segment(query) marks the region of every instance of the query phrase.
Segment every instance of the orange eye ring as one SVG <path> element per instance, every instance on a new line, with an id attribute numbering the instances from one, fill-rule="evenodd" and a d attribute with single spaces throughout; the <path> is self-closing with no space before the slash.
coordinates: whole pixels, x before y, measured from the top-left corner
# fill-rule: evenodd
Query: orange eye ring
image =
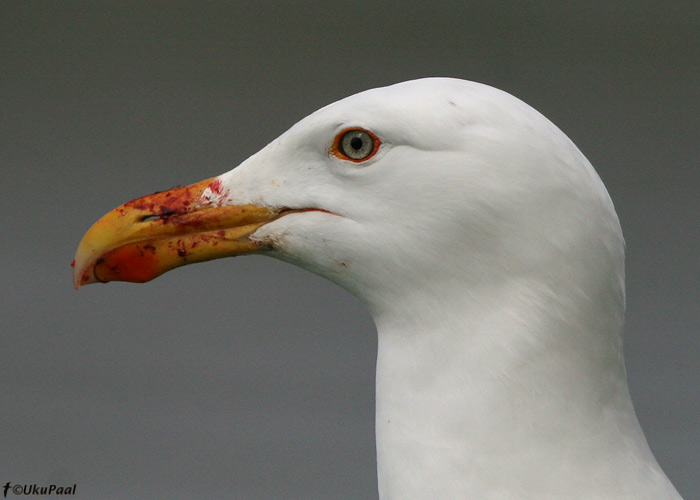
<path id="1" fill-rule="evenodd" d="M 374 156 L 378 150 L 381 142 L 375 134 L 365 129 L 359 128 L 347 128 L 338 133 L 335 138 L 331 147 L 331 153 L 338 158 L 356 163 L 364 162 Z"/>

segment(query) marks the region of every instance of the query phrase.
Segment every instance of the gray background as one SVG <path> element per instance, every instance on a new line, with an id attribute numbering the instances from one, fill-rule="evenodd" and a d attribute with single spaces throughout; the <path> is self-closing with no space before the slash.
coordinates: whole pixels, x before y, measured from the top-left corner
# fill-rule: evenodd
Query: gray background
<path id="1" fill-rule="evenodd" d="M 78 498 L 376 499 L 373 430 L 373 386 L 376 340 L 372 320 L 354 297 L 323 279 L 278 261 L 257 256 L 217 261 L 176 270 L 147 285 L 111 284 L 72 290 L 69 265 L 81 236 L 99 216 L 130 198 L 226 172 L 316 108 L 360 90 L 423 76 L 453 76 L 484 82 L 511 92 L 543 112 L 574 140 L 597 168 L 617 206 L 628 245 L 628 304 L 626 350 L 632 396 L 653 451 L 686 500 L 700 498 L 700 313 L 699 140 L 700 110 L 700 12 L 697 2 L 605 1 L 585 2 L 162 2 L 3 2 L 0 11 L 0 119 L 2 291 L 0 306 L 0 482 L 78 484 Z"/>

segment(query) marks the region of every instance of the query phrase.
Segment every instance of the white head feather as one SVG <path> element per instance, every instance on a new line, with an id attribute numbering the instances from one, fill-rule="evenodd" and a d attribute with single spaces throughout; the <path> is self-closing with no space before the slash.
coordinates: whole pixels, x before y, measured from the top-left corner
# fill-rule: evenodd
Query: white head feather
<path id="1" fill-rule="evenodd" d="M 561 131 L 531 107 L 505 93 L 483 85 L 459 80 L 436 78 L 408 82 L 351 96 L 313 113 L 235 169 L 221 176 L 223 193 L 204 193 L 214 204 L 252 204 L 310 210 L 291 213 L 261 227 L 253 236 L 271 255 L 297 264 L 343 285 L 367 303 L 377 323 L 379 339 L 377 375 L 377 443 L 381 499 L 474 498 L 487 499 L 680 499 L 655 462 L 635 417 L 627 389 L 622 353 L 624 301 L 624 242 L 612 202 L 590 163 Z M 335 137 L 347 128 L 367 129 L 382 141 L 376 155 L 360 164 L 329 154 Z"/>

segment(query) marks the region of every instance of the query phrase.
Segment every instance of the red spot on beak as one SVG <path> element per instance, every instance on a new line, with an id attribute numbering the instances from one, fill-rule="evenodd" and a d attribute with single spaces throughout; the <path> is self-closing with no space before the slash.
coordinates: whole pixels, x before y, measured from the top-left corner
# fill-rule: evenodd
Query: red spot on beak
<path id="1" fill-rule="evenodd" d="M 71 267 L 75 267 L 75 258 L 71 263 Z"/>

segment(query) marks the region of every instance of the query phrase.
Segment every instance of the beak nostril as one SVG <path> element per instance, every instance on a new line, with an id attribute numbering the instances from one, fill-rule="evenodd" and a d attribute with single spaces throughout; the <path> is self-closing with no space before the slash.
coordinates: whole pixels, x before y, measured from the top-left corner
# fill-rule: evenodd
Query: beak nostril
<path id="1" fill-rule="evenodd" d="M 141 216 L 140 222 L 149 222 L 158 219 L 166 220 L 170 217 L 176 214 L 178 212 L 172 211 L 162 211 L 164 212 L 160 214 L 156 214 L 146 215 L 142 217 Z"/>

